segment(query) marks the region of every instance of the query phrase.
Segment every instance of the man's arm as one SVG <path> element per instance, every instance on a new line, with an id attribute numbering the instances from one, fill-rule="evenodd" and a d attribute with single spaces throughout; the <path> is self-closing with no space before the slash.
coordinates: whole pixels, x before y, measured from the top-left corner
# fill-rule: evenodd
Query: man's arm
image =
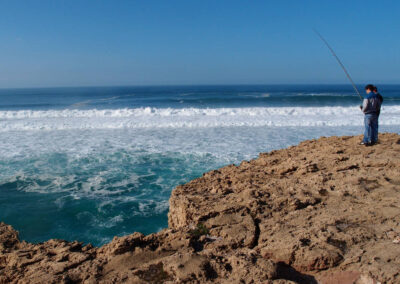
<path id="1" fill-rule="evenodd" d="M 366 110 L 368 105 L 368 99 L 364 99 L 363 102 L 363 104 L 361 108 L 362 112 L 364 112 L 364 114 Z"/>

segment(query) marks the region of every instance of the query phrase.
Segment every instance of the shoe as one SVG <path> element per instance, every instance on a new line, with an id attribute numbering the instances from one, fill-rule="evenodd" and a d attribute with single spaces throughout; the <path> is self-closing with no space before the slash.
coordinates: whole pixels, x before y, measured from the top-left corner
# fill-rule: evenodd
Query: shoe
<path id="1" fill-rule="evenodd" d="M 360 144 L 361 145 L 365 145 L 369 143 L 367 143 L 362 141 Z"/>
<path id="2" fill-rule="evenodd" d="M 364 144 L 366 145 L 364 146 L 369 147 L 374 145 L 374 143 L 370 142 L 369 142 Z"/>

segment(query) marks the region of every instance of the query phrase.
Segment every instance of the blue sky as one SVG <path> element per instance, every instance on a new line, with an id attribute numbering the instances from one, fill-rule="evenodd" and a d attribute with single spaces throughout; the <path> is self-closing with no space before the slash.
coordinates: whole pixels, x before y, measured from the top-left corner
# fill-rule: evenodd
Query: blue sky
<path id="1" fill-rule="evenodd" d="M 313 28 L 318 29 L 330 43 L 357 83 L 400 83 L 400 1 L 324 1 L 273 1 L 171 0 L 157 1 L 153 0 L 133 1 L 70 0 L 12 1 L 0 0 L 0 87 L 85 86 L 129 85 L 222 84 L 347 83 L 345 75 L 327 49 L 313 32 Z"/>

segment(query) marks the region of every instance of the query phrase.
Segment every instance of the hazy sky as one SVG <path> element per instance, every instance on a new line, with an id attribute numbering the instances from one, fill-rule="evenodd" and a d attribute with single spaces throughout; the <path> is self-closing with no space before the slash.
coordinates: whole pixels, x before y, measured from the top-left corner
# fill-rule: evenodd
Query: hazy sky
<path id="1" fill-rule="evenodd" d="M 198 0 L 129 1 L 71 0 L 60 1 L 50 0 L 14 1 L 0 0 L 0 87 L 75 86 L 199 84 L 258 84 L 281 83 L 346 83 L 346 77 L 328 50 L 311 29 L 316 28 L 326 37 L 357 83 L 400 83 L 400 1 L 348 1 L 317 0 L 270 1 Z"/>

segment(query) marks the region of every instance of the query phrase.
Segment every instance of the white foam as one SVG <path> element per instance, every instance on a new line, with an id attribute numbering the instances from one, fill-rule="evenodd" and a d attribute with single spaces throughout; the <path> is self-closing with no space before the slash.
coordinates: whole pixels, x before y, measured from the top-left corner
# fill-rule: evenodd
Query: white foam
<path id="1" fill-rule="evenodd" d="M 111 109 L 99 110 L 95 109 L 83 110 L 72 110 L 74 109 L 37 111 L 32 110 L 0 111 L 0 132 L 9 131 L 32 130 L 94 129 L 154 128 L 189 128 L 210 127 L 253 126 L 355 126 L 363 124 L 362 115 L 358 107 L 259 107 L 237 108 L 153 108 Z M 400 125 L 400 106 L 387 106 L 383 108 L 380 120 L 380 125 Z"/>
<path id="2" fill-rule="evenodd" d="M 124 220 L 123 216 L 122 215 L 118 215 L 113 217 L 112 217 L 107 220 L 102 222 L 97 222 L 99 223 L 98 225 L 99 227 L 110 228 L 117 226 L 118 224 L 123 222 Z"/>

